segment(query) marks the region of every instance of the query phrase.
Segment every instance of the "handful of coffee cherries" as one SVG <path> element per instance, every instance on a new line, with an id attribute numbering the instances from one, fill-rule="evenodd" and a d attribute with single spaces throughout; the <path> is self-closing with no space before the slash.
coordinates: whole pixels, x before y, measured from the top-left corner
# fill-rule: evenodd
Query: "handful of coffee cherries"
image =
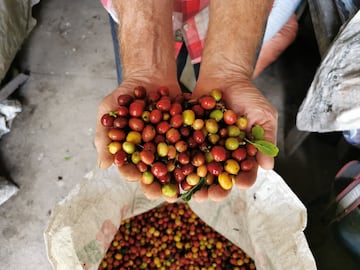
<path id="1" fill-rule="evenodd" d="M 250 171 L 254 165 L 254 158 L 258 150 L 274 158 L 278 153 L 279 149 L 273 144 L 264 140 L 264 129 L 258 125 L 253 126 L 249 135 L 245 132 L 248 122 L 246 116 L 239 116 L 232 110 L 227 108 L 222 98 L 222 91 L 218 89 L 212 89 L 208 94 L 195 99 L 188 93 L 180 94 L 173 98 L 169 97 L 169 89 L 165 86 L 160 87 L 156 90 L 149 92 L 142 86 L 136 86 L 133 91 L 133 95 L 127 94 L 120 95 L 117 100 L 118 108 L 103 115 L 101 119 L 102 125 L 108 129 L 108 136 L 111 140 L 108 148 L 114 159 L 114 164 L 120 167 L 126 164 L 134 164 L 142 175 L 141 180 L 143 184 L 149 185 L 156 181 L 161 184 L 163 196 L 170 198 L 180 197 L 185 201 L 189 201 L 194 193 L 206 186 L 218 185 L 225 190 L 232 189 L 236 175 L 242 171 Z"/>

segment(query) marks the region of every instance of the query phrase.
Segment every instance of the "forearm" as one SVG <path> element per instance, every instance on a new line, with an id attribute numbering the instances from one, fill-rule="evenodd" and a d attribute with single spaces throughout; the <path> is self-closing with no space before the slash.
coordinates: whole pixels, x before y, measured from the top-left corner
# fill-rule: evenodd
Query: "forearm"
<path id="1" fill-rule="evenodd" d="M 210 3 L 210 15 L 209 26 L 202 59 L 201 74 L 215 77 L 219 74 L 229 76 L 244 76 L 246 79 L 251 77 L 256 61 L 256 56 L 260 47 L 266 24 L 267 19 L 270 12 L 273 0 L 229 0 L 225 1 L 219 0 L 212 0 Z"/>
<path id="2" fill-rule="evenodd" d="M 176 74 L 176 66 L 174 52 L 172 21 L 173 1 L 143 0 L 114 0 L 113 2 L 117 12 L 119 20 L 119 28 L 118 35 L 120 47 L 120 53 L 124 80 L 130 77 L 132 78 L 141 76 L 145 74 L 159 78 L 173 76 Z"/>

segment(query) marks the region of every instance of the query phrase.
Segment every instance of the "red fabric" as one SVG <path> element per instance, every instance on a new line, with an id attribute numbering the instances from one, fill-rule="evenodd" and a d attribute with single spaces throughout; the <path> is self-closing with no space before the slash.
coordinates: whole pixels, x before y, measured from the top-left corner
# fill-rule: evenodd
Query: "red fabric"
<path id="1" fill-rule="evenodd" d="M 174 0 L 173 25 L 175 56 L 177 57 L 184 43 L 187 48 L 191 62 L 194 64 L 200 62 L 209 20 L 209 4 L 210 0 Z M 269 45 L 264 47 L 261 51 L 258 64 L 255 72 L 255 76 L 260 73 L 263 69 L 276 59 L 283 50 L 291 43 L 293 38 L 296 34 L 296 27 L 293 27 L 293 33 L 288 35 L 289 37 L 286 41 L 278 42 L 280 46 L 273 46 Z M 100 0 L 105 8 L 111 15 L 117 22 L 117 16 L 115 10 L 112 5 L 112 0 Z M 290 27 L 284 27 L 283 32 Z M 294 24 L 294 19 L 289 21 Z M 279 40 L 276 36 L 274 36 L 275 40 Z M 270 45 L 272 40 L 269 40 Z M 276 49 L 274 53 L 274 48 Z"/>
<path id="2" fill-rule="evenodd" d="M 200 32 L 204 33 L 207 29 L 208 16 L 208 12 L 200 12 L 209 6 L 209 0 L 174 0 L 174 11 L 181 13 L 182 17 L 181 28 L 173 30 L 180 30 L 182 34 L 183 40 L 188 51 L 189 56 L 193 63 L 197 63 L 201 61 L 201 56 L 203 48 L 205 35 L 199 35 Z M 179 42 L 176 42 L 175 47 L 175 55 L 177 56 L 183 44 Z M 201 25 L 203 29 L 198 29 L 197 25 Z"/>

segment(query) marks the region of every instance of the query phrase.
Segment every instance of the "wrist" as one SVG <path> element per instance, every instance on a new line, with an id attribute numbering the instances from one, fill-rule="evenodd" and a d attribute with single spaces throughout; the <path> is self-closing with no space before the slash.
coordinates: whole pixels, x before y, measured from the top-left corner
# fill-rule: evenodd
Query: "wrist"
<path id="1" fill-rule="evenodd" d="M 219 75 L 214 74 L 211 76 L 221 76 L 227 74 L 227 76 L 238 76 L 251 78 L 255 64 L 257 55 L 261 45 L 267 19 L 271 8 L 272 0 L 254 0 L 250 1 L 242 0 L 229 0 L 227 1 L 215 0 L 210 2 L 210 16 L 209 25 L 202 58 L 202 69 L 207 74 L 219 72 Z"/>
<path id="2" fill-rule="evenodd" d="M 163 77 L 176 76 L 176 65 L 173 40 L 172 19 L 172 12 L 173 8 L 172 1 L 142 0 L 134 0 L 130 1 L 114 0 L 114 5 L 118 14 L 119 22 L 118 36 L 120 48 L 119 47 L 124 79 L 138 77 L 149 76 L 161 78 Z"/>

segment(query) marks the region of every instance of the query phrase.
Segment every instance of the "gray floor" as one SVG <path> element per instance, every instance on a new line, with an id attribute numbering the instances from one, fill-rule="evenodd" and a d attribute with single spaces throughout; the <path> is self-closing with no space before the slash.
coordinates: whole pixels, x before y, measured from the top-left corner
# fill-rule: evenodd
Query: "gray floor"
<path id="1" fill-rule="evenodd" d="M 16 118 L 13 124 L 12 131 L 0 140 L 0 158 L 2 174 L 13 180 L 20 188 L 19 193 L 0 207 L 0 269 L 51 269 L 46 256 L 43 235 L 53 207 L 68 194 L 84 175 L 96 166 L 97 157 L 93 141 L 97 106 L 102 97 L 116 87 L 116 75 L 108 17 L 102 8 L 99 1 L 60 1 L 50 0 L 44 1 L 36 8 L 37 25 L 18 57 L 17 62 L 21 69 L 30 71 L 30 79 L 14 96 L 22 102 L 23 110 Z M 311 135 L 292 156 L 285 155 L 284 143 L 287 133 L 294 124 L 295 114 L 316 69 L 318 58 L 316 47 L 307 33 L 309 29 L 304 26 L 299 35 L 299 44 L 295 43 L 276 63 L 269 68 L 255 81 L 279 110 L 279 146 L 282 152 L 277 161 L 276 169 L 303 202 L 308 206 L 309 216 L 309 223 L 306 234 L 319 268 L 325 270 L 356 269 L 354 259 L 336 238 L 333 231 L 324 227 L 319 218 L 326 201 L 325 195 L 330 189 L 334 174 L 350 158 L 348 151 L 339 151 L 339 139 L 337 134 L 329 136 Z"/>

